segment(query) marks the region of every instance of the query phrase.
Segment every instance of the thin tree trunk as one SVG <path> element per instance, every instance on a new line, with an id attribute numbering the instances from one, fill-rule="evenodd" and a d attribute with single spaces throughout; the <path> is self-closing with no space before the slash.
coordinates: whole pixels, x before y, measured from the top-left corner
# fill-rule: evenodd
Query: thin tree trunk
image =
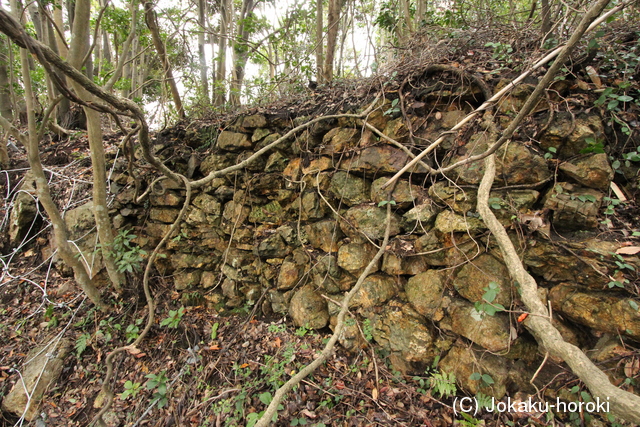
<path id="1" fill-rule="evenodd" d="M 241 12 L 238 21 L 238 26 L 236 36 L 234 43 L 233 56 L 233 76 L 231 86 L 230 101 L 232 105 L 240 105 L 241 91 L 245 74 L 245 68 L 249 53 L 248 39 L 250 34 L 249 27 L 246 23 L 247 20 L 253 17 L 253 10 L 255 6 L 255 0 L 243 0 Z"/>
<path id="2" fill-rule="evenodd" d="M 9 59 L 7 53 L 7 49 L 11 49 L 11 45 L 2 37 L 0 40 L 0 114 L 9 121 L 13 121 L 13 107 L 11 97 L 9 71 L 8 63 Z"/>
<path id="3" fill-rule="evenodd" d="M 315 47 L 316 61 L 316 78 L 318 83 L 324 83 L 324 74 L 323 69 L 324 63 L 323 44 L 323 0 L 316 0 L 316 43 Z"/>
<path id="4" fill-rule="evenodd" d="M 57 106 L 57 123 L 66 126 L 70 112 L 71 104 L 67 98 L 63 98 Z M 68 59 L 68 48 L 60 33 L 56 31 L 54 39 L 55 41 L 51 46 L 53 50 L 53 44 L 55 44 L 57 48 L 55 51 L 63 58 Z M 56 27 L 62 31 L 64 27 L 62 8 L 62 4 L 53 4 L 53 19 Z M 63 75 L 63 81 L 66 81 L 66 77 Z"/>
<path id="5" fill-rule="evenodd" d="M 209 104 L 208 72 L 205 51 L 205 34 L 206 24 L 205 20 L 206 10 L 206 0 L 198 0 L 198 23 L 200 27 L 198 34 L 198 48 L 200 68 L 201 90 L 203 100 L 206 100 L 204 105 Z"/>
<path id="6" fill-rule="evenodd" d="M 226 77 L 226 65 L 227 43 L 229 32 L 230 20 L 231 12 L 230 14 L 231 0 L 221 0 L 220 21 L 220 31 L 218 41 L 218 51 L 216 75 L 213 88 L 214 94 L 214 105 L 219 106 L 223 105 L 226 101 L 226 91 L 224 86 L 224 82 Z"/>
<path id="7" fill-rule="evenodd" d="M 333 74 L 334 60 L 337 41 L 337 37 L 339 26 L 340 13 L 342 5 L 342 0 L 329 0 L 328 18 L 327 23 L 328 27 L 327 32 L 327 46 L 323 71 L 324 81 L 329 83 L 333 78 Z"/>
<path id="8" fill-rule="evenodd" d="M 549 0 L 541 0 L 541 9 L 540 14 L 542 22 L 541 23 L 541 34 L 544 40 L 546 39 L 552 27 L 552 24 L 550 18 L 550 7 Z"/>
<path id="9" fill-rule="evenodd" d="M 108 208 L 106 198 L 107 186 L 105 156 L 102 138 L 101 119 L 100 113 L 87 107 L 83 107 L 87 120 L 87 127 L 90 153 L 93 169 L 93 191 L 94 213 L 99 240 L 102 248 L 103 257 L 108 275 L 116 291 L 120 292 L 123 280 L 123 275 L 117 271 L 112 253 L 114 236 L 112 225 L 108 213 Z M 82 63 L 88 49 L 89 36 L 90 0 L 78 0 L 75 9 L 74 24 L 69 55 L 69 63 L 79 71 L 82 67 Z M 71 81 L 72 86 L 77 95 L 86 102 L 96 102 L 95 97 L 88 92 L 77 82 Z"/>
<path id="10" fill-rule="evenodd" d="M 109 80 L 104 86 L 106 90 L 111 91 L 116 82 L 124 75 L 127 79 L 131 73 L 132 63 L 127 62 L 129 57 L 132 57 L 130 53 L 133 40 L 136 39 L 137 15 L 138 4 L 136 0 L 132 0 L 129 6 L 131 17 L 131 27 L 128 35 L 123 45 L 121 54 L 118 59 L 117 63 L 114 67 L 113 74 Z M 133 87 L 133 81 L 128 89 L 124 88 L 121 92 L 121 96 L 125 98 L 129 96 Z"/>
<path id="11" fill-rule="evenodd" d="M 157 52 L 163 65 L 166 80 L 169 85 L 171 93 L 178 116 L 182 119 L 186 117 L 181 100 L 168 58 L 166 54 L 165 47 L 160 35 L 157 23 L 157 17 L 153 9 L 153 4 L 147 1 L 144 5 L 145 11 L 145 21 L 151 33 L 154 45 Z"/>

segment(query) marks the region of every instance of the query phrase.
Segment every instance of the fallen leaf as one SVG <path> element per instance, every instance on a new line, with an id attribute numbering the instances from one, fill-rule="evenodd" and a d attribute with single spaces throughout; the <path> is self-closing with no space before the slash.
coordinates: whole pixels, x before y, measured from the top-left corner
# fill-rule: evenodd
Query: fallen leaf
<path id="1" fill-rule="evenodd" d="M 280 337 L 276 337 L 274 340 L 274 343 L 275 347 L 281 347 L 281 345 L 282 341 L 281 341 Z"/>
<path id="2" fill-rule="evenodd" d="M 640 246 L 626 246 L 628 247 L 623 247 L 619 248 L 616 252 L 616 254 L 628 255 L 632 255 L 636 254 L 640 252 Z"/>
<path id="3" fill-rule="evenodd" d="M 376 401 L 378 398 L 378 392 L 377 388 L 373 388 L 371 394 L 373 400 Z"/>
<path id="4" fill-rule="evenodd" d="M 629 378 L 632 378 L 636 376 L 640 370 L 640 361 L 639 359 L 635 359 L 630 361 L 626 363 L 624 368 L 625 376 Z"/>
<path id="5" fill-rule="evenodd" d="M 141 353 L 141 350 L 136 347 L 129 347 L 127 350 L 130 354 L 135 356 Z"/>

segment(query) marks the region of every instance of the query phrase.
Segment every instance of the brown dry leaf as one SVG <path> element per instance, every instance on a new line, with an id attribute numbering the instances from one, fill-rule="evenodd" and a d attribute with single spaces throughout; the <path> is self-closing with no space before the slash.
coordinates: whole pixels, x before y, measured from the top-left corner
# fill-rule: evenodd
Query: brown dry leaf
<path id="1" fill-rule="evenodd" d="M 377 388 L 373 388 L 371 392 L 372 399 L 375 401 L 377 401 L 378 397 L 378 392 Z"/>
<path id="2" fill-rule="evenodd" d="M 628 255 L 632 255 L 636 254 L 640 252 L 640 246 L 626 246 L 628 247 L 623 247 L 619 248 L 616 252 L 616 254 Z"/>
<path id="3" fill-rule="evenodd" d="M 625 375 L 626 377 L 631 378 L 635 377 L 640 371 L 640 359 L 635 359 L 628 361 L 625 365 L 624 369 Z"/>
<path id="4" fill-rule="evenodd" d="M 600 78 L 596 70 L 592 66 L 588 66 L 584 68 L 586 70 L 588 75 L 591 80 L 596 86 L 598 89 L 602 88 L 602 83 Z"/>
<path id="5" fill-rule="evenodd" d="M 135 356 L 141 353 L 141 350 L 136 347 L 129 347 L 127 350 L 129 354 Z"/>

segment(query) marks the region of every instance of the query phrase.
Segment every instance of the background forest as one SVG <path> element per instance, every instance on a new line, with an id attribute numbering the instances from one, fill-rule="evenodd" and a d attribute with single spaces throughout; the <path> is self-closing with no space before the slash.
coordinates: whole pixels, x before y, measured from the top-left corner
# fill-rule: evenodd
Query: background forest
<path id="1" fill-rule="evenodd" d="M 634 425 L 640 422 L 638 398 L 640 313 L 638 193 L 640 154 L 640 12 L 636 1 L 350 0 L 182 0 L 171 2 L 91 0 L 0 0 L 0 146 L 1 184 L 0 375 L 1 425 L 198 425 L 408 425 Z M 419 166 L 403 176 L 412 192 L 416 173 L 427 200 L 440 176 L 474 194 L 468 201 L 437 199 L 429 227 L 442 212 L 464 215 L 464 228 L 438 232 L 435 246 L 458 245 L 457 232 L 499 253 L 521 297 L 503 305 L 497 282 L 481 288 L 466 320 L 472 323 L 510 313 L 512 342 L 520 334 L 536 347 L 530 351 L 545 383 L 535 395 L 586 403 L 603 396 L 612 400 L 611 413 L 486 413 L 475 416 L 455 413 L 456 397 L 465 393 L 486 403 L 501 381 L 489 368 L 454 374 L 441 370 L 435 352 L 412 366 L 413 350 L 403 350 L 401 362 L 376 322 L 385 316 L 348 305 L 378 261 L 405 252 L 410 259 L 418 235 L 390 242 L 393 219 L 418 204 L 418 199 L 399 200 L 392 185 L 409 167 L 395 165 L 397 157 L 377 159 L 375 173 L 362 168 L 358 176 L 332 171 L 312 181 L 304 172 L 330 158 L 335 165 L 382 141 L 394 146 Z M 623 310 L 626 329 L 585 322 L 578 327 L 581 347 L 551 327 L 552 314 L 536 295 L 536 280 L 556 283 L 544 265 L 530 275 L 509 251 L 505 228 L 525 247 L 553 241 L 590 267 Z M 289 304 L 299 285 L 282 286 L 285 266 L 299 283 L 314 274 L 291 237 L 326 220 L 334 229 L 318 228 L 320 236 L 335 234 L 344 205 L 372 205 L 379 214 L 375 237 L 365 237 L 378 250 L 359 252 L 363 264 L 350 269 L 342 262 L 338 291 L 298 297 L 334 308 L 319 327 L 298 318 Z M 490 192 L 495 173 L 506 189 L 535 189 L 539 211 L 509 211 L 514 204 Z M 568 205 L 598 203 L 563 220 L 571 233 L 558 237 L 549 225 L 550 198 L 565 198 Z M 525 183 L 508 183 L 506 146 L 521 138 L 536 163 L 520 165 Z M 603 160 L 604 184 L 579 175 L 571 161 L 584 155 Z M 412 298 L 411 281 L 418 267 L 398 266 L 395 301 Z M 615 249 L 570 246 L 583 230 L 570 229 L 574 222 Z M 579 347 L 592 351 L 605 337 L 611 339 L 610 359 L 591 361 Z M 369 246 L 355 234 L 338 232 L 343 241 L 322 251 Z M 464 153 L 464 145 L 480 135 L 488 137 L 485 149 Z M 411 310 L 431 334 L 442 321 Z M 255 266 L 261 279 L 242 288 L 240 276 Z M 322 207 L 322 188 L 338 200 L 333 214 Z M 579 182 L 590 189 L 574 195 L 557 177 Z M 429 120 L 449 122 L 433 139 Z M 456 332 L 471 350 L 482 339 Z M 348 199 L 358 186 L 366 187 L 367 197 Z M 429 271 L 446 271 L 449 265 L 432 260 Z M 300 184 L 299 199 L 289 187 L 279 181 Z M 342 331 L 360 336 L 352 348 Z M 23 381 L 31 394 L 12 394 Z M 584 122 L 589 114 L 598 115 L 598 125 Z M 193 275 L 205 289 L 191 288 Z M 555 225 L 562 231 L 561 215 L 555 213 Z M 285 248 L 267 246 L 272 237 Z M 472 175 L 483 164 L 481 177 Z"/>

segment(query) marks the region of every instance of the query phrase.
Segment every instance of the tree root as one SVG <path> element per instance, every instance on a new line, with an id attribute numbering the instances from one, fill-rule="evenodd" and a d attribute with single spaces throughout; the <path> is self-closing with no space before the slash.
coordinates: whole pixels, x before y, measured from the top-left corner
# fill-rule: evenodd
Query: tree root
<path id="1" fill-rule="evenodd" d="M 489 195 L 495 176 L 495 153 L 485 159 L 485 174 L 481 182 L 478 192 L 477 209 L 488 228 L 495 236 L 508 269 L 524 303 L 531 313 L 523 323 L 531 332 L 543 349 L 552 355 L 563 359 L 577 376 L 586 384 L 592 395 L 610 404 L 611 412 L 620 417 L 636 424 L 640 424 L 640 397 L 615 387 L 609 380 L 608 376 L 597 367 L 578 347 L 564 341 L 557 329 L 552 325 L 549 312 L 538 296 L 536 280 L 527 273 L 505 229 L 497 219 L 489 207 L 488 202 Z"/>

